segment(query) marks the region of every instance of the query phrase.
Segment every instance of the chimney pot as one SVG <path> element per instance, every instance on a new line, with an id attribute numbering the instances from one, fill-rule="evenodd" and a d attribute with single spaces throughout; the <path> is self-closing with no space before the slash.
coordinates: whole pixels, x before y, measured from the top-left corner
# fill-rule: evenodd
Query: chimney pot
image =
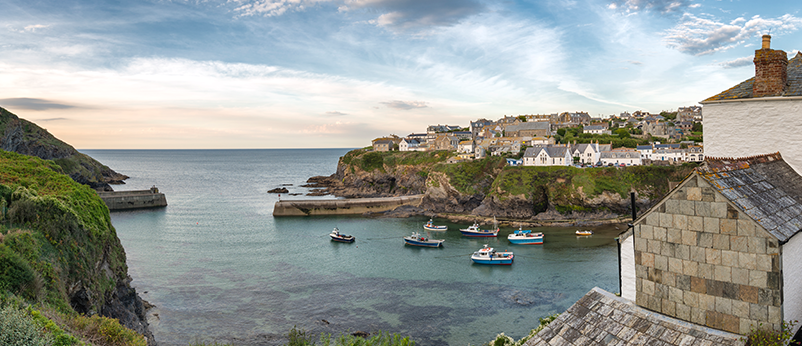
<path id="1" fill-rule="evenodd" d="M 770 49 L 770 46 L 771 36 L 767 34 L 762 36 L 762 49 Z"/>

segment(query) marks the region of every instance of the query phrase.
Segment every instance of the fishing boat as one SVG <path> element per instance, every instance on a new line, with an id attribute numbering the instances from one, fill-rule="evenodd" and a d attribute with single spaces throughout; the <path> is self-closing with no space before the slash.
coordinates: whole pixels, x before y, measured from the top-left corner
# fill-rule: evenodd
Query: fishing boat
<path id="1" fill-rule="evenodd" d="M 345 235 L 340 233 L 338 228 L 336 226 L 330 234 L 331 239 L 332 241 L 348 243 L 352 243 L 355 241 L 355 237 L 351 235 Z"/>
<path id="2" fill-rule="evenodd" d="M 431 247 L 440 247 L 445 240 L 443 239 L 435 239 L 427 238 L 423 236 L 416 232 L 413 232 L 411 236 L 403 237 L 405 244 L 416 246 Z"/>
<path id="3" fill-rule="evenodd" d="M 498 252 L 493 248 L 489 247 L 486 243 L 483 248 L 473 253 L 471 258 L 474 263 L 482 264 L 503 265 L 511 265 L 513 262 L 514 256 L 512 252 Z"/>
<path id="4" fill-rule="evenodd" d="M 576 233 L 577 236 L 589 236 L 594 234 L 592 230 L 577 230 Z"/>
<path id="5" fill-rule="evenodd" d="M 495 229 L 486 230 L 480 229 L 478 224 L 476 222 L 471 226 L 465 229 L 460 229 L 461 235 L 472 237 L 497 237 L 499 230 L 497 221 L 494 216 L 494 225 Z"/>
<path id="6" fill-rule="evenodd" d="M 519 230 L 514 231 L 514 233 L 508 235 L 508 239 L 511 243 L 515 244 L 530 245 L 538 245 L 543 244 L 543 238 L 544 236 L 542 232 L 532 233 L 532 230 L 522 230 L 519 226 Z"/>
<path id="7" fill-rule="evenodd" d="M 422 227 L 426 230 L 433 231 L 446 231 L 448 226 L 444 225 L 434 225 L 432 219 L 431 219 Z"/>

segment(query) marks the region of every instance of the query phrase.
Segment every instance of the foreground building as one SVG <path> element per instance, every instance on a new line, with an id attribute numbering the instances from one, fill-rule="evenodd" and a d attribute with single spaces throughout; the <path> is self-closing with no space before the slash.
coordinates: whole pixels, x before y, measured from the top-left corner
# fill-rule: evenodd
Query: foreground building
<path id="1" fill-rule="evenodd" d="M 704 123 L 705 155 L 713 157 L 740 157 L 777 152 L 781 152 L 784 158 L 798 173 L 802 173 L 802 158 L 799 154 L 799 149 L 802 145 L 802 122 L 798 119 L 802 111 L 802 53 L 789 61 L 784 51 L 770 49 L 770 36 L 764 35 L 762 49 L 754 51 L 755 76 L 731 88 L 701 102 L 704 106 Z"/>
<path id="2" fill-rule="evenodd" d="M 741 159 L 707 159 L 707 165 L 697 169 L 658 203 L 635 220 L 634 226 L 620 237 L 621 297 L 635 301 L 637 305 L 674 318 L 733 333 L 746 334 L 753 327 L 761 325 L 779 330 L 783 321 L 802 320 L 802 236 L 798 236 L 802 228 L 802 178 L 777 153 Z"/>

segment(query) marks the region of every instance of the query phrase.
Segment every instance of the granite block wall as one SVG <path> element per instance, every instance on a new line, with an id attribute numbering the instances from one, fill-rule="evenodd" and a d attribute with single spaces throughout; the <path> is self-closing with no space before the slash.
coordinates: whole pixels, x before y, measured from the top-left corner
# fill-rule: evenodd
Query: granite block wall
<path id="1" fill-rule="evenodd" d="M 782 319 L 782 276 L 778 241 L 746 215 L 740 212 L 702 178 L 695 176 L 689 179 L 634 227 L 634 246 L 636 281 L 636 304 L 645 308 L 687 321 L 734 333 L 747 334 L 753 324 L 779 329 Z"/>

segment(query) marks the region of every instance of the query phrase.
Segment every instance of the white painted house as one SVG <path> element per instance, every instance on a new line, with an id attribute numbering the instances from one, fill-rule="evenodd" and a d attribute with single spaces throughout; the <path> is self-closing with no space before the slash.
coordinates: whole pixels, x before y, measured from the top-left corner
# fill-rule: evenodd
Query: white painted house
<path id="1" fill-rule="evenodd" d="M 785 160 L 798 173 L 802 173 L 802 157 L 799 153 L 802 146 L 802 122 L 799 117 L 802 113 L 802 52 L 788 61 L 785 51 L 770 49 L 770 36 L 764 35 L 762 48 L 755 51 L 755 76 L 727 90 L 700 102 L 704 108 L 704 126 L 705 156 L 710 157 L 743 157 L 778 152 L 782 153 Z"/>
<path id="2" fill-rule="evenodd" d="M 404 138 L 399 144 L 399 151 L 415 151 L 419 148 L 420 142 L 416 139 L 412 139 Z"/>
<path id="3" fill-rule="evenodd" d="M 579 162 L 588 165 L 593 165 L 599 162 L 600 156 L 601 151 L 598 143 L 584 143 L 580 144 L 575 144 L 572 149 L 572 156 L 578 158 Z"/>
<path id="4" fill-rule="evenodd" d="M 548 146 L 539 146 L 527 148 L 523 157 L 523 166 L 570 166 L 573 162 L 573 157 L 570 148 L 565 145 L 550 145 Z"/>
<path id="5" fill-rule="evenodd" d="M 642 165 L 641 155 L 639 151 L 632 149 L 634 150 L 630 150 L 620 151 L 619 150 L 613 151 L 605 151 L 600 153 L 599 161 L 604 165 L 612 164 L 617 166 L 623 164 L 627 166 L 637 166 Z"/>

